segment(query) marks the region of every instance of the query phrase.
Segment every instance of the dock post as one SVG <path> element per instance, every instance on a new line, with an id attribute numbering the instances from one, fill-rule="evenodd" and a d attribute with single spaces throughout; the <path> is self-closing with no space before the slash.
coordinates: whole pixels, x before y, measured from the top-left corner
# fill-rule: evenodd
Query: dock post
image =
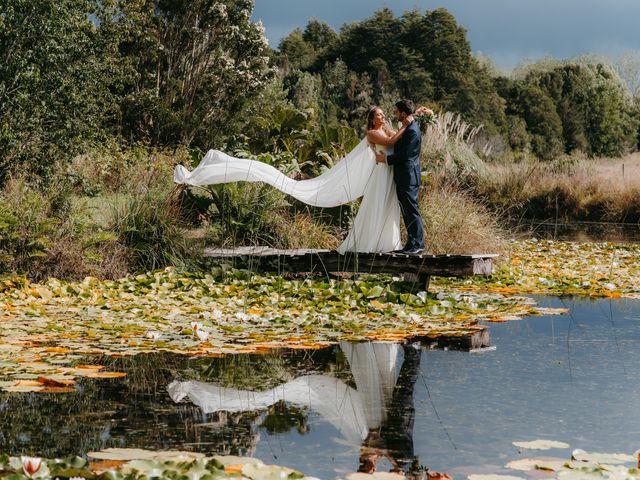
<path id="1" fill-rule="evenodd" d="M 431 276 L 428 274 L 419 274 L 419 278 L 418 279 L 420 284 L 424 285 L 424 292 L 428 292 L 430 284 L 430 280 Z"/>

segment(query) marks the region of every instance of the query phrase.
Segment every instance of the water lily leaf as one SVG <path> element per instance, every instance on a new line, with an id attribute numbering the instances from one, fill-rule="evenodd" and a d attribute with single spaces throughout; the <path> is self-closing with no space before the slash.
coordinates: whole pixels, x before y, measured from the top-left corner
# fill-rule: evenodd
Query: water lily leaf
<path id="1" fill-rule="evenodd" d="M 182 461 L 187 460 L 200 459 L 205 458 L 204 454 L 198 452 L 184 451 L 171 450 L 169 451 L 161 451 L 157 452 L 154 458 L 159 460 L 163 460 Z"/>
<path id="2" fill-rule="evenodd" d="M 623 480 L 628 477 L 605 477 L 601 469 L 591 468 L 592 469 L 587 469 L 565 470 L 558 472 L 557 477 L 558 479 L 567 480 L 590 480 L 601 479 L 606 478 L 611 480 L 616 479 Z"/>
<path id="3" fill-rule="evenodd" d="M 572 458 L 578 461 L 591 462 L 602 464 L 609 464 L 614 465 L 633 462 L 637 462 L 637 458 L 631 455 L 618 453 L 611 454 L 607 453 L 589 453 L 581 449 L 577 449 L 572 452 Z"/>
<path id="4" fill-rule="evenodd" d="M 125 460 L 98 460 L 100 461 L 90 462 L 89 465 L 89 469 L 97 473 L 100 473 L 105 471 L 114 469 L 123 465 L 128 462 Z"/>
<path id="5" fill-rule="evenodd" d="M 97 371 L 99 372 L 94 372 L 84 375 L 88 378 L 119 378 L 127 376 L 128 375 L 124 372 L 101 371 Z"/>
<path id="6" fill-rule="evenodd" d="M 26 393 L 39 392 L 45 388 L 45 387 L 41 385 L 37 386 L 25 386 L 13 385 L 15 386 L 6 387 L 2 388 L 3 391 L 15 393 Z"/>
<path id="7" fill-rule="evenodd" d="M 552 457 L 534 457 L 532 458 L 524 458 L 509 462 L 505 466 L 506 468 L 523 471 L 529 471 L 537 469 L 556 471 L 561 470 L 568 462 L 564 459 Z"/>
<path id="8" fill-rule="evenodd" d="M 226 456 L 220 456 L 218 455 L 213 457 L 213 459 L 219 461 L 222 465 L 226 466 L 231 465 L 259 464 L 263 464 L 263 462 L 259 459 L 251 457 L 247 457 L 233 456 L 230 455 Z"/>
<path id="9" fill-rule="evenodd" d="M 346 480 L 373 480 L 373 475 L 371 474 L 359 472 L 353 472 L 355 473 L 351 473 L 346 476 Z"/>
<path id="10" fill-rule="evenodd" d="M 86 456 L 93 458 L 103 460 L 126 460 L 124 461 L 134 460 L 153 459 L 156 455 L 158 453 L 150 450 L 130 448 L 132 449 L 124 448 L 108 448 L 97 452 L 88 452 Z"/>
<path id="11" fill-rule="evenodd" d="M 43 383 L 38 380 L 17 380 L 14 385 L 18 387 L 42 387 Z"/>
<path id="12" fill-rule="evenodd" d="M 37 381 L 44 385 L 48 387 L 64 387 L 72 385 L 75 383 L 72 379 L 60 379 L 60 380 L 53 378 L 49 378 L 41 376 L 37 377 Z"/>
<path id="13" fill-rule="evenodd" d="M 146 459 L 144 460 L 132 460 L 125 464 L 121 469 L 124 473 L 130 473 L 133 471 L 144 474 L 147 478 L 162 478 L 166 476 L 164 475 L 166 468 L 165 464 L 155 459 Z"/>
<path id="14" fill-rule="evenodd" d="M 287 478 L 292 474 L 296 472 L 290 468 L 273 465 L 268 465 L 256 463 L 246 463 L 242 468 L 242 475 L 253 480 L 281 480 Z M 301 478 L 305 475 L 300 474 L 297 478 Z"/>
<path id="15" fill-rule="evenodd" d="M 75 393 L 76 391 L 77 390 L 73 387 L 65 386 L 60 387 L 52 386 L 45 386 L 40 390 L 37 392 L 42 393 L 52 393 L 56 394 L 65 393 Z"/>
<path id="16" fill-rule="evenodd" d="M 512 476 L 507 475 L 487 474 L 472 474 L 467 476 L 468 480 L 526 480 L 522 477 Z"/>
<path id="17" fill-rule="evenodd" d="M 376 480 L 405 480 L 406 478 L 405 476 L 398 473 L 388 472 L 374 472 L 372 477 Z"/>
<path id="18" fill-rule="evenodd" d="M 535 440 L 533 441 L 515 441 L 511 443 L 515 446 L 523 449 L 538 450 L 561 449 L 569 448 L 571 446 L 567 443 L 551 440 Z"/>

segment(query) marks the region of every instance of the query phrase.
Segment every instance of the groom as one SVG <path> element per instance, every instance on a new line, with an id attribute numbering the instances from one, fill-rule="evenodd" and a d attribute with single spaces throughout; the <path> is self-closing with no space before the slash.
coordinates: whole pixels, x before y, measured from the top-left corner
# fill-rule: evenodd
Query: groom
<path id="1" fill-rule="evenodd" d="M 420 153 L 422 136 L 417 122 L 412 121 L 408 126 L 400 139 L 395 143 L 393 154 L 387 156 L 384 152 L 376 153 L 376 159 L 377 163 L 385 163 L 394 166 L 394 179 L 396 186 L 396 190 L 408 236 L 406 244 L 398 253 L 417 254 L 424 252 L 424 236 L 422 219 L 419 212 L 418 197 L 420 182 Z M 404 121 L 414 113 L 413 101 L 409 100 L 400 100 L 395 104 L 394 117 L 399 121 Z"/>

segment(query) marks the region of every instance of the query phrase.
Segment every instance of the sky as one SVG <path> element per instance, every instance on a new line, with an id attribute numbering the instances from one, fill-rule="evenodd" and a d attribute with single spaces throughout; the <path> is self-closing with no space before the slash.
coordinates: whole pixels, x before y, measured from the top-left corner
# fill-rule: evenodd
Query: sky
<path id="1" fill-rule="evenodd" d="M 640 0 L 356 0 L 255 0 L 253 20 L 261 20 L 266 29 L 265 33 L 272 47 L 277 49 L 280 39 L 297 27 L 304 28 L 310 18 L 316 18 L 324 21 L 337 30 L 344 24 L 370 17 L 377 10 L 388 6 L 397 16 L 416 7 L 421 13 L 440 7 L 447 8 L 456 18 L 459 24 L 467 29 L 467 35 L 473 50 L 491 58 L 498 67 L 508 71 L 519 63 L 531 62 L 547 55 L 563 59 L 587 53 L 603 54 L 615 59 L 630 50 L 640 50 Z"/>

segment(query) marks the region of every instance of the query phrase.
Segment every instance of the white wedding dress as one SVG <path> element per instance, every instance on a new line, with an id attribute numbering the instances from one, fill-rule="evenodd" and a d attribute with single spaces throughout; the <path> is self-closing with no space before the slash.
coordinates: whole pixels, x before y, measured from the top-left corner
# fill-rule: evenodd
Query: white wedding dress
<path id="1" fill-rule="evenodd" d="M 191 173 L 182 165 L 175 166 L 174 181 L 179 184 L 204 185 L 242 181 L 267 183 L 302 202 L 313 206 L 329 208 L 351 202 L 363 197 L 352 227 L 344 241 L 338 249 L 338 253 L 355 252 L 386 252 L 401 248 L 400 231 L 400 209 L 396 194 L 391 167 L 376 163 L 375 156 L 365 137 L 356 147 L 330 169 L 319 176 L 311 179 L 298 181 L 288 177 L 273 167 L 258 161 L 235 158 L 217 150 L 210 150 L 198 166 Z M 376 146 L 378 150 L 386 147 Z"/>

